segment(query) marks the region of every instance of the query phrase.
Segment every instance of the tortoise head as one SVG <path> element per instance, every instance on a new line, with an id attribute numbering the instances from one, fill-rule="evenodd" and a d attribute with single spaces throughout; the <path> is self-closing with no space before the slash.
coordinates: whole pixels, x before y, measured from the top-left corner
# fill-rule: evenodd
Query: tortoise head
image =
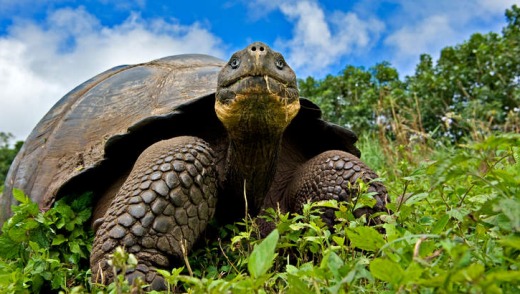
<path id="1" fill-rule="evenodd" d="M 286 63 L 282 55 L 260 42 L 256 42 L 233 54 L 229 61 L 219 73 L 215 109 L 218 117 L 226 128 L 231 138 L 255 136 L 276 135 L 281 135 L 290 122 L 297 114 L 300 106 L 295 73 Z"/>

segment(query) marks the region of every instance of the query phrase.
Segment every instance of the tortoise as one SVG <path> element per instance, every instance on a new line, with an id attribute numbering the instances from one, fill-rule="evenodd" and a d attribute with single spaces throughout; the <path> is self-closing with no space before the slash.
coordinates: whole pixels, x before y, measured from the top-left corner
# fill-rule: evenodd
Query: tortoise
<path id="1" fill-rule="evenodd" d="M 183 250 L 189 251 L 213 218 L 221 225 L 242 219 L 246 213 L 256 217 L 270 207 L 285 212 L 300 212 L 305 202 L 332 199 L 350 202 L 357 192 L 356 180 L 365 181 L 377 202 L 374 206 L 355 210 L 356 216 L 384 211 L 388 196 L 383 183 L 372 181 L 378 177 L 360 158 L 360 151 L 355 145 L 358 136 L 350 130 L 322 120 L 319 107 L 307 99 L 299 97 L 296 76 L 280 54 L 261 42 L 255 42 L 233 54 L 228 62 L 206 55 L 195 54 L 172 56 L 141 64 L 115 67 L 90 79 L 67 94 L 45 115 L 32 132 L 10 168 L 1 200 L 1 220 L 9 216 L 13 188 L 21 189 L 46 211 L 58 197 L 90 190 L 95 200 L 92 225 L 96 232 L 91 257 L 92 276 L 95 281 L 109 283 L 114 278 L 107 261 L 117 246 L 123 246 L 139 260 L 136 269 L 125 274 L 129 281 L 141 276 L 154 289 L 164 288 L 164 281 L 153 269 L 166 269 L 182 262 Z M 259 220 L 260 231 L 265 235 L 273 229 L 273 224 Z M 329 224 L 334 223 L 334 214 L 325 210 L 322 218 Z"/>

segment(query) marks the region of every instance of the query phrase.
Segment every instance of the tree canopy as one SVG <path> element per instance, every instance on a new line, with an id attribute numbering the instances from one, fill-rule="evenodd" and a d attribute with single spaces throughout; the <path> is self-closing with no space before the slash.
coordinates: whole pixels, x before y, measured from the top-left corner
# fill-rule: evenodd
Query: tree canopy
<path id="1" fill-rule="evenodd" d="M 500 33 L 473 34 L 470 39 L 456 46 L 444 48 L 435 64 L 432 57 L 426 53 L 422 55 L 413 75 L 400 79 L 397 70 L 387 62 L 381 62 L 368 69 L 349 65 L 338 75 L 329 75 L 320 80 L 310 77 L 299 81 L 301 95 L 309 98 L 319 104 L 322 108 L 325 118 L 359 132 L 379 130 L 384 131 L 391 136 L 399 136 L 429 138 L 446 138 L 453 142 L 467 135 L 477 137 L 493 131 L 520 132 L 520 126 L 520 8 L 515 5 L 506 11 L 507 26 Z"/>
<path id="2" fill-rule="evenodd" d="M 0 132 L 0 186 L 2 186 L 4 182 L 9 168 L 11 163 L 22 146 L 23 142 L 19 141 L 14 146 L 10 146 L 9 141 L 13 138 L 12 134 L 8 133 Z"/>

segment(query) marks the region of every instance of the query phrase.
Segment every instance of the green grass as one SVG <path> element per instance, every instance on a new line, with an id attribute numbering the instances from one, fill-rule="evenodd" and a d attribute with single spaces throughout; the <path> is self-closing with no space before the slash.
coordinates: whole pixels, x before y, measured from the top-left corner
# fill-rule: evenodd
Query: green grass
<path id="1" fill-rule="evenodd" d="M 363 159 L 381 175 L 390 192 L 392 202 L 389 206 L 393 213 L 381 215 L 383 223 L 375 227 L 365 226 L 366 219 L 353 217 L 353 204 L 329 202 L 307 205 L 301 215 L 270 213 L 269 217 L 277 223 L 277 229 L 265 239 L 260 239 L 255 224 L 250 219 L 221 228 L 219 240 L 208 242 L 207 246 L 190 254 L 189 266 L 160 272 L 167 280 L 171 290 L 199 293 L 488 293 L 520 293 L 520 134 L 503 134 L 480 141 L 456 146 L 438 146 L 377 144 L 378 140 L 362 138 L 359 145 L 363 152 Z M 90 214 L 87 194 L 71 203 L 61 201 L 50 211 L 42 213 L 23 195 L 17 192 L 17 198 L 22 204 L 15 209 L 15 216 L 4 224 L 0 238 L 0 293 L 28 293 L 49 290 L 71 293 L 118 293 L 131 291 L 132 287 L 122 279 L 106 287 L 89 283 L 88 256 L 93 233 L 82 229 Z M 339 221 L 331 231 L 320 221 L 318 205 L 335 207 Z M 113 265 L 119 269 L 134 266 L 135 260 L 121 249 L 114 254 Z"/>

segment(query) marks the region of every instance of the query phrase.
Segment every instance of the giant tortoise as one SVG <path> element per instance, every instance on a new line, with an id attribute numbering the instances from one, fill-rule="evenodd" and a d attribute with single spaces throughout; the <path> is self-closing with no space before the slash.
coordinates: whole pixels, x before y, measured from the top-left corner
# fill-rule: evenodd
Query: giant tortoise
<path id="1" fill-rule="evenodd" d="M 152 269 L 173 267 L 182 260 L 183 250 L 189 250 L 213 218 L 222 224 L 242 219 L 246 212 L 254 217 L 270 207 L 286 212 L 299 212 L 305 202 L 332 199 L 349 202 L 355 194 L 357 179 L 367 182 L 377 201 L 374 207 L 358 209 L 355 215 L 370 214 L 384 210 L 387 194 L 385 187 L 373 179 L 378 176 L 359 159 L 360 151 L 354 146 L 358 138 L 352 131 L 322 120 L 320 109 L 310 101 L 299 97 L 295 75 L 282 56 L 262 43 L 256 42 L 233 54 L 228 63 L 207 55 L 178 55 L 140 64 L 113 68 L 87 81 L 67 94 L 48 112 L 31 133 L 10 169 L 1 201 L 2 221 L 9 215 L 13 188 L 20 188 L 46 211 L 58 197 L 90 190 L 96 199 L 92 223 L 96 233 L 91 256 L 91 267 L 94 280 L 107 283 L 113 279 L 107 260 L 117 246 L 123 246 L 137 257 L 138 265 L 134 271 L 126 273 L 128 280 L 139 276 L 158 290 L 165 282 Z M 262 234 L 272 231 L 272 224 L 258 221 Z M 334 222 L 334 214 L 325 212 L 322 217 L 329 224 Z"/>

